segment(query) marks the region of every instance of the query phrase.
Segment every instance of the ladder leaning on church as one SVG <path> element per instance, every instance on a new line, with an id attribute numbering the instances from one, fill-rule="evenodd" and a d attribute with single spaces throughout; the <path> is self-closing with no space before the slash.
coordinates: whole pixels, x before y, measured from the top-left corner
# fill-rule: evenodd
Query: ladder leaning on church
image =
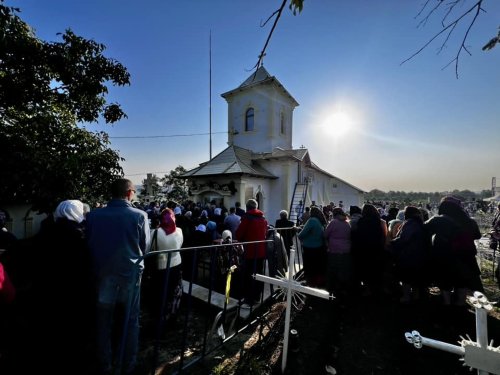
<path id="1" fill-rule="evenodd" d="M 298 223 L 298 220 L 302 215 L 304 211 L 307 194 L 308 185 L 306 180 L 306 182 L 302 183 L 297 182 L 295 185 L 289 212 L 290 212 L 289 216 L 289 220 L 294 221 L 292 222 Z"/>

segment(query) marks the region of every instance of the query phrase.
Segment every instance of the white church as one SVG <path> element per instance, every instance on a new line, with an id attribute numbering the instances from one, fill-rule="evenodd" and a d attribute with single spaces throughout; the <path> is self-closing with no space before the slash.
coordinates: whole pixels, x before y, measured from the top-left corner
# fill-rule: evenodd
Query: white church
<path id="1" fill-rule="evenodd" d="M 348 209 L 350 205 L 362 206 L 364 199 L 364 191 L 322 169 L 313 162 L 307 148 L 294 149 L 292 144 L 293 126 L 293 111 L 299 104 L 278 80 L 269 74 L 262 65 L 238 87 L 220 95 L 228 102 L 228 147 L 210 160 L 187 172 L 182 176 L 189 181 L 191 199 L 196 202 L 207 203 L 213 201 L 228 208 L 241 201 L 243 209 L 246 201 L 251 198 L 258 200 L 259 206 L 271 223 L 279 217 L 279 212 L 284 209 L 290 212 L 290 219 L 295 221 L 297 213 L 305 206 L 315 205 L 326 205 L 332 202 L 337 206 L 341 204 Z"/>

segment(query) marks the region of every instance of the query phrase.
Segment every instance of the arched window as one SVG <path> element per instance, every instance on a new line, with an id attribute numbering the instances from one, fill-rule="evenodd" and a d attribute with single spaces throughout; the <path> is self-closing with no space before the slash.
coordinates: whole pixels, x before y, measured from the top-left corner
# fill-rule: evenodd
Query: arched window
<path id="1" fill-rule="evenodd" d="M 246 112 L 245 123 L 245 131 L 253 131 L 254 129 L 254 110 L 253 108 L 249 108 Z"/>
<path id="2" fill-rule="evenodd" d="M 282 111 L 280 114 L 280 134 L 285 134 L 285 123 L 284 114 Z"/>

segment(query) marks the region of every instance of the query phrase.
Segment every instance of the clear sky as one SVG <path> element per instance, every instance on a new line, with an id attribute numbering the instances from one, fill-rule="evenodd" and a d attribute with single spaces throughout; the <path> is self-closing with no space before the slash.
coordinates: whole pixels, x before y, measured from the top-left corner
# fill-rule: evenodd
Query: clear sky
<path id="1" fill-rule="evenodd" d="M 500 46 L 486 53 L 480 49 L 496 33 L 500 23 L 500 0 L 485 0 L 485 9 L 471 31 L 467 44 L 472 56 L 462 53 L 457 81 L 454 66 L 441 70 L 456 55 L 466 24 L 458 28 L 440 55 L 436 53 L 442 38 L 406 64 L 399 64 L 416 51 L 438 31 L 441 13 L 419 29 L 416 17 L 424 0 L 305 0 L 303 12 L 296 16 L 286 8 L 271 40 L 264 63 L 265 68 L 281 82 L 300 104 L 294 111 L 293 147 L 307 147 L 313 161 L 323 169 L 365 190 L 441 191 L 455 189 L 481 190 L 491 187 L 491 177 L 500 175 L 500 101 Z M 120 103 L 129 117 L 111 127 L 103 123 L 86 125 L 89 130 L 105 130 L 113 137 L 184 135 L 179 137 L 112 139 L 112 145 L 126 160 L 123 164 L 125 175 L 139 184 L 148 172 L 165 173 L 180 165 L 189 169 L 209 159 L 209 135 L 197 135 L 209 132 L 209 32 L 212 36 L 212 152 L 214 156 L 227 147 L 227 104 L 220 94 L 235 88 L 249 76 L 267 37 L 271 24 L 261 29 L 260 24 L 280 6 L 282 0 L 145 0 L 140 2 L 125 0 L 6 0 L 6 4 L 21 8 L 21 17 L 35 28 L 38 36 L 47 40 L 59 40 L 56 34 L 70 28 L 77 34 L 107 45 L 106 56 L 116 59 L 126 66 L 131 75 L 131 87 L 111 89 L 109 99 Z M 472 2 L 465 1 L 464 11 Z"/>

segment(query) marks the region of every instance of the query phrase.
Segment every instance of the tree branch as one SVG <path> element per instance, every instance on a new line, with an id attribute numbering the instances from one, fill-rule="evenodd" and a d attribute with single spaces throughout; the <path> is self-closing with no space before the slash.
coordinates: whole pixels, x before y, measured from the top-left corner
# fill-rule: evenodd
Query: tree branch
<path id="1" fill-rule="evenodd" d="M 476 11 L 466 30 L 464 36 L 456 54 L 455 58 L 443 67 L 443 70 L 455 61 L 455 73 L 458 80 L 458 70 L 459 60 L 462 53 L 464 51 L 470 55 L 471 53 L 466 46 L 466 42 L 470 32 L 479 15 L 480 11 L 485 11 L 482 7 L 483 0 L 478 0 L 467 10 L 452 21 L 446 24 L 448 18 L 458 4 L 465 0 L 450 0 L 446 5 L 446 11 L 441 21 L 442 29 L 433 36 L 419 49 L 409 57 L 402 61 L 400 64 L 401 65 L 412 59 L 419 54 L 439 37 L 447 32 L 445 39 L 438 50 L 438 54 L 445 48 L 453 32 L 460 22 L 473 11 Z M 429 10 L 425 17 L 420 21 L 417 27 L 419 27 L 426 24 L 429 19 L 438 9 L 444 2 L 444 0 L 438 0 L 438 2 L 433 8 Z M 423 14 L 424 10 L 429 4 L 431 0 L 427 0 L 417 15 L 417 18 Z"/>
<path id="2" fill-rule="evenodd" d="M 264 55 L 265 57 L 265 52 L 275 29 L 278 21 L 281 16 L 283 10 L 288 0 L 283 0 L 283 1 L 279 9 L 274 12 L 273 13 L 261 26 L 262 27 L 266 25 L 272 18 L 272 17 L 276 17 L 275 18 L 273 25 L 267 38 L 264 46 L 260 54 L 259 55 L 257 63 L 253 66 L 250 70 L 256 69 L 256 72 L 262 62 Z"/>

